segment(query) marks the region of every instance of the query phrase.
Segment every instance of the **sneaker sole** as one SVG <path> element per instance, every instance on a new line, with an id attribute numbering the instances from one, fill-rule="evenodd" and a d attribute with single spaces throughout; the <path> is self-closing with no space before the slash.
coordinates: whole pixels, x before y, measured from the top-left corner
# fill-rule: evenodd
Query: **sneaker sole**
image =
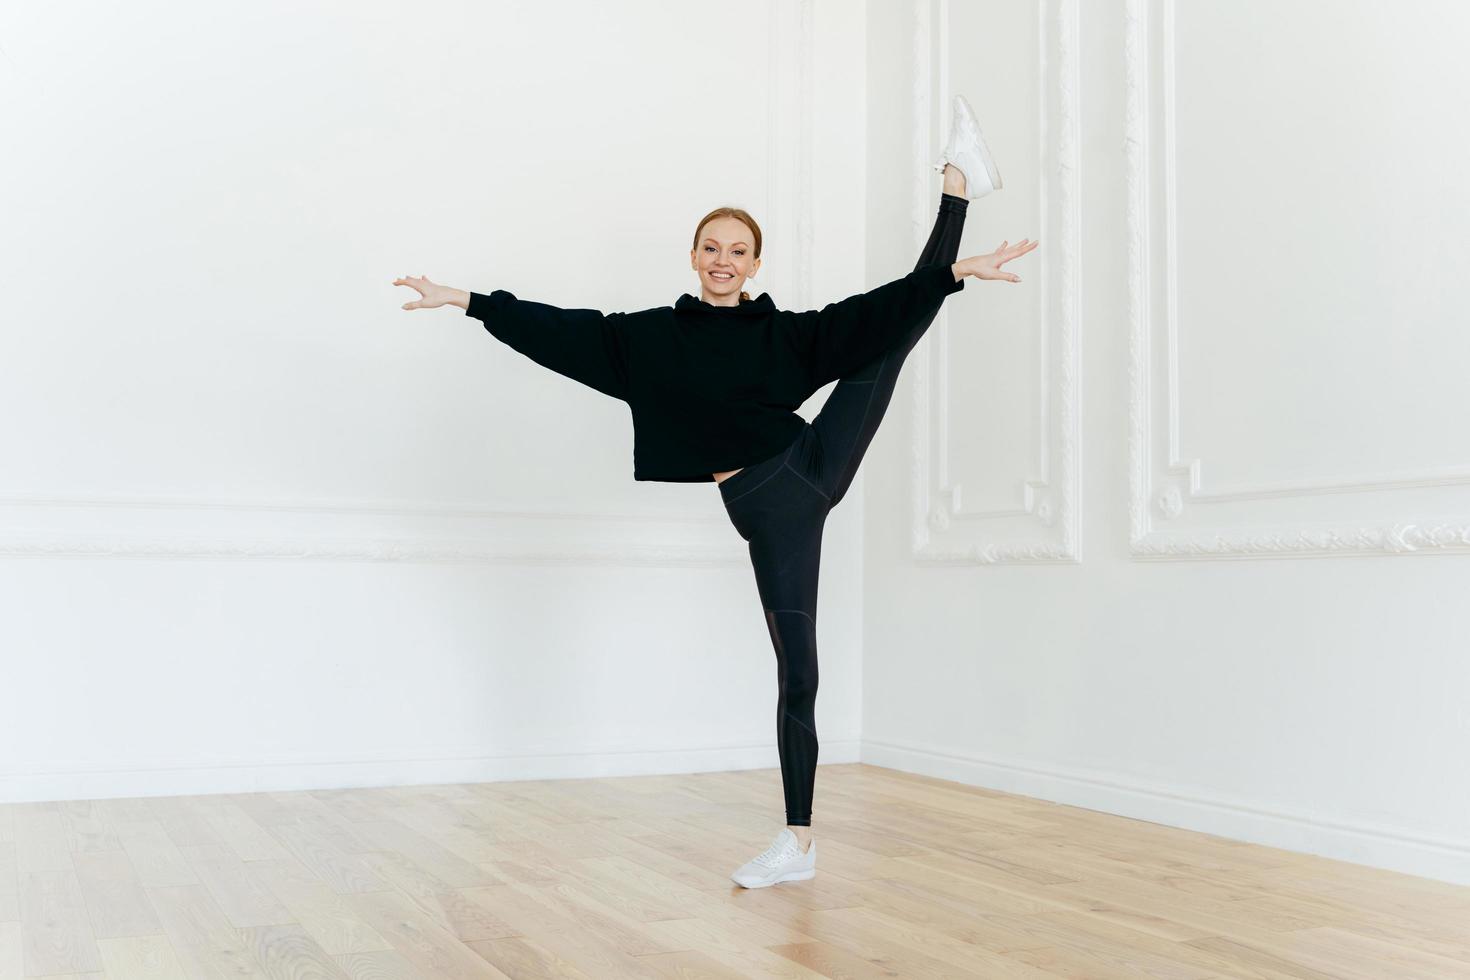
<path id="1" fill-rule="evenodd" d="M 788 881 L 811 880 L 815 874 L 814 868 L 803 871 L 789 873 L 768 881 L 747 885 L 738 881 L 734 882 L 746 888 L 762 888 Z"/>
<path id="2" fill-rule="evenodd" d="M 981 160 L 985 168 L 993 190 L 999 190 L 1003 185 L 1000 174 L 983 135 L 983 132 L 973 111 L 967 100 L 961 95 L 955 95 L 956 99 L 963 109 L 973 127 L 980 154 Z"/>

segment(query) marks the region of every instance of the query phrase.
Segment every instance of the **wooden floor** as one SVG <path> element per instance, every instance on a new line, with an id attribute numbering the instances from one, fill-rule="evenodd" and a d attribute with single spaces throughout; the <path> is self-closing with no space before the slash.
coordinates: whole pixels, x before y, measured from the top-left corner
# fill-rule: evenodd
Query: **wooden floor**
<path id="1" fill-rule="evenodd" d="M 730 871 L 765 848 L 783 823 L 778 771 L 0 805 L 0 980 L 23 977 L 188 978 L 680 977 L 1293 978 L 1470 978 L 1470 889 L 854 763 L 818 769 L 814 826 L 820 857 L 815 880 L 746 891 L 729 880 Z"/>

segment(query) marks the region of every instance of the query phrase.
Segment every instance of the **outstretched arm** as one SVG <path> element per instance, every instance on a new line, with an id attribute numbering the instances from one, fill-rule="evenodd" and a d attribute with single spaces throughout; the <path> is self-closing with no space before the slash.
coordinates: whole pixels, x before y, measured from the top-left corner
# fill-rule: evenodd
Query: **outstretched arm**
<path id="1" fill-rule="evenodd" d="M 482 321 L 486 330 L 504 343 L 543 366 L 615 398 L 626 400 L 628 394 L 627 349 L 623 335 L 623 313 L 604 314 L 592 309 L 565 309 L 519 298 L 504 289 L 485 294 L 452 288 L 430 282 L 426 277 L 407 277 L 394 281 L 394 285 L 407 285 L 419 291 L 422 299 L 404 304 L 404 310 L 433 308 L 446 305 L 458 306 L 468 315 Z"/>

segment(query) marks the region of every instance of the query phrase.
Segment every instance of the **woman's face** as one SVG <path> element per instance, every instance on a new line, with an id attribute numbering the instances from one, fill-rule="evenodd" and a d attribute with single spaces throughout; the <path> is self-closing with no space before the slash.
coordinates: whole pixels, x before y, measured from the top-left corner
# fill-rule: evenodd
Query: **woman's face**
<path id="1" fill-rule="evenodd" d="M 746 280 L 754 275 L 760 265 L 760 260 L 753 257 L 753 235 L 745 223 L 734 217 L 724 217 L 711 220 L 702 228 L 700 240 L 692 255 L 692 268 L 699 273 L 703 297 L 708 302 L 715 302 L 717 298 L 724 298 L 728 304 L 737 300 Z"/>

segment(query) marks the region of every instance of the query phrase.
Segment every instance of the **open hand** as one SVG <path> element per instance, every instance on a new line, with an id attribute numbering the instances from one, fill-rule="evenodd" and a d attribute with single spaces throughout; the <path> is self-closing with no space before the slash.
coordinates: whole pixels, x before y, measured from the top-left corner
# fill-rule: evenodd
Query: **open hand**
<path id="1" fill-rule="evenodd" d="M 974 256 L 960 261 L 960 265 L 965 275 L 972 275 L 980 279 L 1020 282 L 1020 277 L 1012 273 L 999 270 L 1001 265 L 1034 249 L 1040 243 L 1024 239 L 1014 245 L 1010 245 L 1004 240 L 993 253 Z"/>
<path id="2" fill-rule="evenodd" d="M 409 276 L 394 280 L 392 285 L 406 285 L 418 291 L 421 298 L 404 304 L 401 309 L 408 310 L 437 308 L 451 301 L 455 292 L 453 288 L 431 282 L 426 276 L 413 277 Z"/>

